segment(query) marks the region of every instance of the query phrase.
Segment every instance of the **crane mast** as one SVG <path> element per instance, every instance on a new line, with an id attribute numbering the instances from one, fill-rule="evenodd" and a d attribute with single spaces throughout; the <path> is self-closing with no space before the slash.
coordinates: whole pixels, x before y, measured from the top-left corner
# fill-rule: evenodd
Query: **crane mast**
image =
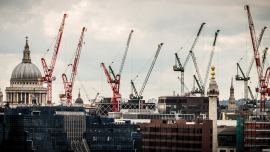
<path id="1" fill-rule="evenodd" d="M 250 79 L 249 75 L 254 61 L 254 55 L 253 55 L 249 66 L 247 71 L 246 76 L 242 71 L 242 69 L 241 69 L 239 64 L 237 63 L 238 64 L 237 67 L 238 69 L 239 67 L 242 73 L 243 77 L 239 77 L 237 73 L 236 79 L 237 81 L 242 80 L 244 81 L 244 98 L 247 103 L 248 99 L 248 92 L 250 92 L 248 86 L 248 80 L 250 80 Z M 263 34 L 266 28 L 265 26 L 261 31 L 261 35 L 260 33 L 258 43 L 258 48 L 256 49 L 259 49 L 259 45 L 260 45 Z"/>
<path id="2" fill-rule="evenodd" d="M 189 90 L 187 86 L 185 85 L 187 84 L 184 84 L 184 88 L 185 88 L 188 93 L 189 91 Z M 179 82 L 182 83 L 180 78 L 179 77 L 177 78 L 181 81 Z M 181 84 L 181 85 L 182 85 L 183 84 Z"/>
<path id="3" fill-rule="evenodd" d="M 179 66 L 178 68 L 176 65 L 173 67 L 174 71 L 181 71 L 181 94 L 183 97 L 184 93 L 184 86 L 185 88 L 184 81 L 184 71 L 188 61 L 194 49 L 199 37 L 203 27 L 206 23 L 202 23 L 195 39 L 190 50 L 186 59 L 182 67 L 182 63 L 181 65 L 180 60 L 178 57 L 177 53 L 175 53 L 176 61 L 178 62 L 178 66 Z"/>
<path id="4" fill-rule="evenodd" d="M 68 106 L 71 106 L 72 104 L 72 91 L 76 75 L 77 75 L 77 70 L 80 57 L 82 47 L 83 43 L 84 36 L 84 32 L 85 32 L 88 30 L 84 27 L 83 27 L 79 41 L 76 52 L 74 61 L 71 75 L 70 82 L 68 82 L 66 74 L 62 74 L 63 83 L 64 83 L 65 94 L 62 95 L 62 97 L 66 97 L 67 98 L 67 102 Z"/>
<path id="5" fill-rule="evenodd" d="M 133 88 L 136 95 L 136 97 L 132 97 L 131 95 L 132 99 L 136 99 L 139 100 L 143 98 L 142 94 L 144 90 L 150 76 L 156 61 L 160 51 L 163 44 L 164 43 L 160 43 L 159 45 L 158 43 L 158 48 L 155 55 L 149 70 L 147 74 L 141 89 L 139 93 L 137 93 L 137 91 L 135 87 L 134 83 L 131 79 L 131 84 Z"/>
<path id="6" fill-rule="evenodd" d="M 52 76 L 56 62 L 57 57 L 61 41 L 64 28 L 65 23 L 65 19 L 69 16 L 66 14 L 64 14 L 59 30 L 56 38 L 56 42 L 54 48 L 54 52 L 52 57 L 51 64 L 49 68 L 48 67 L 44 58 L 41 58 L 41 60 L 45 76 L 41 78 L 44 79 L 41 81 L 46 82 L 47 82 L 47 104 L 51 105 L 52 103 L 52 81 L 53 81 L 56 79 L 52 78 Z"/>
<path id="7" fill-rule="evenodd" d="M 261 31 L 260 36 L 259 34 L 258 45 L 257 47 L 259 47 L 256 49 L 259 49 L 260 44 L 265 30 L 267 27 L 264 27 Z M 252 66 L 254 62 L 254 55 L 253 55 L 251 60 L 246 76 L 247 74 L 247 78 L 249 76 Z"/>
<path id="8" fill-rule="evenodd" d="M 209 62 L 206 70 L 205 77 L 203 85 L 203 91 L 205 91 L 206 83 L 208 78 L 211 65 L 214 53 L 216 42 L 218 34 L 220 30 L 217 30 L 217 32 L 215 32 L 215 36 L 212 49 L 210 56 Z M 205 92 L 204 93 L 205 95 Z"/>
<path id="9" fill-rule="evenodd" d="M 263 72 L 266 59 L 266 58 L 268 47 L 266 47 L 263 52 L 262 61 L 263 59 L 262 64 L 262 72 Z M 256 91 L 255 100 L 257 100 L 258 95 L 258 91 Z M 256 88 L 259 88 L 260 81 L 259 83 L 259 80 Z"/>
<path id="10" fill-rule="evenodd" d="M 130 31 L 132 32 L 130 32 L 126 46 L 126 47 L 123 57 L 119 71 L 120 76 L 121 75 L 124 65 L 127 54 L 129 47 L 130 41 L 132 36 L 133 30 Z"/>
<path id="11" fill-rule="evenodd" d="M 260 82 L 260 91 L 261 95 L 260 112 L 265 112 L 265 103 L 267 98 L 266 95 L 270 93 L 270 89 L 268 87 L 269 80 L 270 74 L 270 68 L 267 68 L 265 75 L 264 77 L 262 73 L 263 70 L 261 65 L 259 53 L 258 48 L 258 44 L 256 40 L 256 35 L 254 25 L 250 11 L 249 6 L 247 5 L 244 7 L 247 12 L 249 26 L 252 43 L 254 54 L 255 61 L 257 69 L 258 77 L 258 78 Z"/>
<path id="12" fill-rule="evenodd" d="M 133 32 L 134 32 L 132 29 L 131 31 L 128 38 L 126 45 L 125 52 L 124 52 L 120 67 L 119 71 L 119 75 L 121 75 L 124 65 L 127 54 L 129 47 L 129 46 Z M 113 70 L 111 66 L 109 66 L 109 70 L 111 74 L 112 74 L 114 79 L 115 79 L 116 75 L 115 75 Z"/>

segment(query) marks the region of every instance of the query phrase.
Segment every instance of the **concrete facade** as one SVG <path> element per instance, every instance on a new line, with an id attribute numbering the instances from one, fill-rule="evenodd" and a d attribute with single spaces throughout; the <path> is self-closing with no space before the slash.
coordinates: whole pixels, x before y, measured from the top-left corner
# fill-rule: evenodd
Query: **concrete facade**
<path id="1" fill-rule="evenodd" d="M 207 91 L 207 95 L 209 98 L 209 119 L 213 121 L 213 133 L 212 148 L 213 152 L 217 152 L 218 141 L 217 140 L 217 98 L 219 95 L 219 91 L 215 79 L 214 75 L 215 75 L 214 71 L 215 67 L 211 67 L 212 71 L 211 74 L 212 76 L 210 81 L 208 90 Z"/>
<path id="2" fill-rule="evenodd" d="M 237 125 L 237 120 L 217 120 L 217 126 L 232 126 L 236 127 Z"/>

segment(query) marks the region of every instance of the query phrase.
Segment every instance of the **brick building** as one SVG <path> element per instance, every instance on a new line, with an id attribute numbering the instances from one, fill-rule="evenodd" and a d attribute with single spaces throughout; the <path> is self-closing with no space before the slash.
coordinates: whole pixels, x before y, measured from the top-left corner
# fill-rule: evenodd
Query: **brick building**
<path id="1" fill-rule="evenodd" d="M 203 151 L 212 152 L 212 120 L 201 120 L 197 119 L 193 122 L 186 120 L 171 120 L 151 119 L 151 123 L 140 123 L 140 131 L 143 135 L 142 144 L 143 152 L 186 152 L 193 151 L 191 152 L 199 151 Z"/>

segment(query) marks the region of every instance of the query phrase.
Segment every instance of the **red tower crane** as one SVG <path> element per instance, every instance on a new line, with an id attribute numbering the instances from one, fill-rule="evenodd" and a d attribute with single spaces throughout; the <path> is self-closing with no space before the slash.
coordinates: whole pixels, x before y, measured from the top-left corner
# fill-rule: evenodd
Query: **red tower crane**
<path id="1" fill-rule="evenodd" d="M 56 38 L 56 43 L 55 43 L 53 56 L 52 58 L 50 67 L 48 67 L 44 58 L 41 58 L 41 60 L 45 76 L 41 78 L 44 79 L 41 81 L 46 82 L 47 82 L 47 104 L 52 104 L 52 81 L 53 81 L 56 79 L 53 77 L 52 76 L 56 62 L 57 57 L 60 45 L 63 32 L 64 28 L 65 20 L 68 16 L 67 14 L 64 14 L 57 37 Z"/>
<path id="2" fill-rule="evenodd" d="M 261 99 L 259 100 L 261 101 L 260 106 L 260 112 L 265 112 L 265 103 L 267 99 L 267 93 L 269 96 L 270 92 L 270 88 L 268 88 L 268 86 L 270 75 L 270 68 L 268 67 L 266 71 L 265 76 L 263 76 L 263 70 L 261 65 L 260 58 L 259 54 L 258 47 L 254 25 L 250 11 L 249 5 L 247 5 L 244 7 L 246 11 L 247 9 L 248 20 L 250 32 L 252 43 L 254 54 L 255 61 L 257 69 L 258 77 L 260 83 L 259 87 L 260 86 Z"/>
<path id="3" fill-rule="evenodd" d="M 103 68 L 109 84 L 110 84 L 111 88 L 113 92 L 113 99 L 112 97 L 111 101 L 113 104 L 113 112 L 118 112 L 119 110 L 119 105 L 118 107 L 119 103 L 117 102 L 121 102 L 121 96 L 119 92 L 120 88 L 120 79 L 121 75 L 119 74 L 116 75 L 114 81 L 112 79 L 104 63 L 101 63 L 101 64 Z"/>
<path id="4" fill-rule="evenodd" d="M 128 50 L 130 42 L 132 35 L 133 31 L 132 29 L 129 35 L 128 40 L 126 44 L 126 48 L 122 59 L 121 65 L 119 71 L 119 72 L 116 76 L 114 73 L 110 65 L 109 68 L 109 69 L 112 74 L 114 78 L 113 80 L 110 75 L 110 74 L 104 64 L 105 63 L 101 63 L 102 66 L 104 70 L 104 72 L 107 78 L 107 80 L 110 85 L 113 92 L 113 99 L 112 97 L 111 101 L 113 104 L 113 112 L 117 112 L 121 109 L 119 109 L 119 104 L 122 100 L 121 95 L 119 92 L 120 88 L 120 81 L 121 75 L 124 65 Z"/>
<path id="5" fill-rule="evenodd" d="M 83 41 L 84 36 L 84 32 L 88 30 L 84 27 L 83 27 L 79 41 L 76 52 L 74 61 L 71 75 L 70 82 L 68 82 L 66 74 L 62 74 L 63 83 L 64 83 L 65 94 L 62 94 L 62 98 L 66 97 L 67 98 L 67 102 L 68 106 L 71 106 L 72 104 L 72 91 L 76 75 L 77 75 L 77 70 L 80 57 Z"/>

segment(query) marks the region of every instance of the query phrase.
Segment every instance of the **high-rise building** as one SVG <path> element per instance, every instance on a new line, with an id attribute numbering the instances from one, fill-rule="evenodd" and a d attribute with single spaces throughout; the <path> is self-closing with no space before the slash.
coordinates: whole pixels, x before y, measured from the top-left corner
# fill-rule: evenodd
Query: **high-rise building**
<path id="1" fill-rule="evenodd" d="M 228 102 L 228 110 L 235 110 L 236 101 L 234 95 L 234 94 L 233 79 L 232 77 L 231 83 L 230 92 L 230 96 Z"/>

